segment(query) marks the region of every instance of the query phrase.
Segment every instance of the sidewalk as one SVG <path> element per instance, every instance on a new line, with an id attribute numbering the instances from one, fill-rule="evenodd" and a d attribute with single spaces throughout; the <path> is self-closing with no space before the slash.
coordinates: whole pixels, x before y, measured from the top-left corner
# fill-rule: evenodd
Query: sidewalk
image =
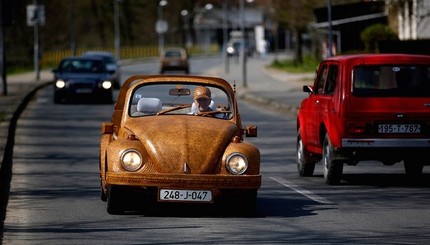
<path id="1" fill-rule="evenodd" d="M 48 71 L 41 71 L 39 80 L 36 80 L 36 73 L 27 73 L 16 75 L 11 75 L 7 77 L 6 81 L 7 95 L 3 95 L 4 92 L 3 81 L 1 81 L 0 90 L 0 145 L 1 159 L 0 166 L 3 161 L 4 157 L 6 143 L 8 139 L 10 127 L 11 122 L 19 111 L 20 107 L 21 107 L 31 98 L 30 94 L 34 91 L 52 81 L 53 80 L 53 76 L 52 72 Z"/>

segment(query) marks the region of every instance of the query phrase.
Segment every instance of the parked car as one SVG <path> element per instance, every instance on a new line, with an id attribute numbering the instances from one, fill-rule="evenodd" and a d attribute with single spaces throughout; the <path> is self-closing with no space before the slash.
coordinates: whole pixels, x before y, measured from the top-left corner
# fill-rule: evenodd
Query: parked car
<path id="1" fill-rule="evenodd" d="M 420 176 L 423 170 L 423 166 L 430 164 L 429 156 L 430 144 L 430 56 L 398 54 L 366 54 L 333 57 L 323 61 L 319 66 L 313 86 L 304 86 L 303 90 L 310 95 L 302 101 L 297 118 L 297 163 L 298 171 L 301 176 L 309 176 L 313 175 L 315 164 L 321 160 L 324 171 L 324 179 L 327 184 L 340 184 L 344 164 L 355 165 L 360 161 L 371 160 L 381 161 L 384 165 L 391 165 L 403 161 L 406 174 L 412 178 Z"/>
<path id="2" fill-rule="evenodd" d="M 220 78 L 183 75 L 136 75 L 127 79 L 120 90 L 111 121 L 103 123 L 100 147 L 100 169 L 102 200 L 107 201 L 107 213 L 112 214 L 120 214 L 132 208 L 128 198 L 138 196 L 145 201 L 139 207 L 142 211 L 153 206 L 169 203 L 183 203 L 221 206 L 227 203 L 233 205 L 235 214 L 243 212 L 251 214 L 255 211 L 257 192 L 261 184 L 260 165 L 260 153 L 257 147 L 244 140 L 244 136 L 257 137 L 257 126 L 249 126 L 243 128 L 234 91 L 229 83 Z M 196 96 L 211 98 L 210 110 L 205 112 L 193 112 L 196 106 L 193 98 L 202 99 Z"/>
<path id="3" fill-rule="evenodd" d="M 171 48 L 167 48 L 162 51 L 160 57 L 160 74 L 162 74 L 166 71 L 174 71 L 181 70 L 185 72 L 188 75 L 190 71 L 190 67 L 188 59 L 188 55 L 185 49 L 183 48 L 179 48 L 173 47 Z"/>
<path id="4" fill-rule="evenodd" d="M 81 56 L 86 57 L 100 57 L 104 59 L 106 63 L 106 67 L 108 71 L 112 73 L 113 81 L 113 86 L 115 89 L 119 89 L 120 85 L 120 71 L 118 63 L 115 57 L 111 52 L 103 51 L 86 51 L 88 52 L 84 52 Z"/>
<path id="5" fill-rule="evenodd" d="M 106 69 L 106 63 L 102 58 L 88 57 L 69 57 L 62 60 L 59 65 L 58 68 L 53 70 L 54 74 L 54 102 L 59 103 L 67 101 L 82 99 L 97 102 L 112 103 L 112 73 Z"/>

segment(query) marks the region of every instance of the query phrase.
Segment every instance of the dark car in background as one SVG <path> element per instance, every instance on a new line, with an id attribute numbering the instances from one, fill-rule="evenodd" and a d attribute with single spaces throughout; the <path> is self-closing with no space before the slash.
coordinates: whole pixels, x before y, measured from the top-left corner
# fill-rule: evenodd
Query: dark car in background
<path id="1" fill-rule="evenodd" d="M 113 74 L 113 86 L 116 90 L 120 88 L 120 71 L 118 63 L 115 57 L 111 52 L 103 51 L 88 51 L 83 53 L 81 56 L 84 57 L 99 57 L 103 59 L 106 63 L 107 70 Z"/>
<path id="2" fill-rule="evenodd" d="M 54 103 L 60 103 L 73 100 L 80 100 L 82 99 L 97 102 L 112 103 L 112 80 L 113 82 L 112 72 L 107 69 L 106 63 L 102 58 L 90 57 L 69 57 L 63 59 L 57 68 L 53 70 L 54 74 Z"/>
<path id="3" fill-rule="evenodd" d="M 187 74 L 189 73 L 190 69 L 190 67 L 188 59 L 188 55 L 185 49 L 183 48 L 177 48 L 173 47 L 171 48 L 167 48 L 162 51 L 160 57 L 160 74 L 162 74 L 166 71 L 169 71 L 182 70 Z"/>

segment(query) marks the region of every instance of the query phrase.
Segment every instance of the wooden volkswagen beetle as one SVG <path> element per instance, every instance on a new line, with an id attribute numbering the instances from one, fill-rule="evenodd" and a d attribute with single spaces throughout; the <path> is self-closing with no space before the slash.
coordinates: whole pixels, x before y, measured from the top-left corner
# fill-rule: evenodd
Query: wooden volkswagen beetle
<path id="1" fill-rule="evenodd" d="M 219 202 L 232 201 L 244 206 L 233 206 L 238 210 L 255 211 L 257 191 L 261 185 L 260 164 L 260 153 L 257 147 L 250 143 L 244 142 L 244 136 L 257 137 L 256 126 L 249 126 L 243 129 L 234 90 L 231 85 L 223 79 L 211 77 L 181 75 L 136 75 L 127 79 L 120 90 L 111 121 L 102 124 L 102 134 L 100 146 L 100 172 L 103 201 L 107 201 L 107 212 L 111 214 L 120 214 L 127 210 L 132 197 L 139 196 L 144 201 L 140 208 L 151 202 L 156 206 L 162 202 L 187 203 L 205 203 L 212 206 Z M 209 99 L 206 110 L 202 110 L 198 102 L 202 99 Z"/>

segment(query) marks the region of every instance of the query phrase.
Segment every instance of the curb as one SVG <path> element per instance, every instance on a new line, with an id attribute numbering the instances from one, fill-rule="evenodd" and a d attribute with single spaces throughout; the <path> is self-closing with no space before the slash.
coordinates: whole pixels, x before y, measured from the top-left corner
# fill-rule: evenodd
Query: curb
<path id="1" fill-rule="evenodd" d="M 6 137 L 0 140 L 5 140 L 4 146 L 4 150 L 0 167 L 0 238 L 4 237 L 3 236 L 4 228 L 4 223 L 6 216 L 6 212 L 9 196 L 10 188 L 10 184 L 12 176 L 13 150 L 15 139 L 15 133 L 18 120 L 20 116 L 25 109 L 29 102 L 34 96 L 37 91 L 42 88 L 52 83 L 53 82 L 44 82 L 34 87 L 26 94 L 21 102 L 16 108 L 13 113 L 11 117 L 6 119 L 2 123 L 6 124 L 8 129 L 6 133 Z M 0 242 L 1 245 L 1 239 Z"/>

